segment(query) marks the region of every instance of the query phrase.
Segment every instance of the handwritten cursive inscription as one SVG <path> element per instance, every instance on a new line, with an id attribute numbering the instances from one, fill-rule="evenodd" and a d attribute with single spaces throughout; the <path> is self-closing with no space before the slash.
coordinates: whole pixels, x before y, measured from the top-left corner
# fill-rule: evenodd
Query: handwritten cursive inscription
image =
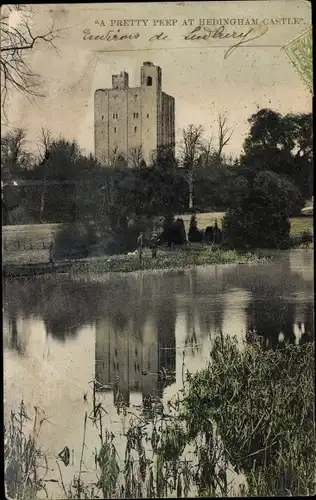
<path id="1" fill-rule="evenodd" d="M 194 41 L 198 40 L 221 39 L 219 40 L 228 39 L 232 39 L 239 40 L 235 44 L 229 47 L 224 56 L 225 59 L 229 57 L 237 48 L 249 42 L 259 38 L 263 36 L 268 30 L 268 26 L 260 26 L 250 29 L 246 32 L 230 32 L 223 26 L 217 29 L 213 30 L 207 27 L 198 26 L 193 30 L 184 36 L 184 40 Z"/>
<path id="2" fill-rule="evenodd" d="M 116 41 L 131 40 L 137 39 L 141 36 L 138 32 L 132 33 L 126 33 L 122 34 L 119 28 L 117 31 L 112 30 L 108 30 L 108 32 L 104 34 L 92 34 L 90 30 L 89 29 L 85 29 L 84 31 L 83 29 L 83 40 L 97 41 L 98 40 L 110 42 Z"/>
<path id="3" fill-rule="evenodd" d="M 241 32 L 235 31 L 229 31 L 224 25 L 213 29 L 207 26 L 198 26 L 186 34 L 182 35 L 184 40 L 190 42 L 214 40 L 232 40 L 234 41 L 233 45 L 229 46 L 224 54 L 224 58 L 227 59 L 237 48 L 263 36 L 268 31 L 269 27 L 263 24 Z M 83 40 L 88 41 L 94 41 L 117 42 L 129 40 L 137 40 L 141 36 L 139 32 L 123 32 L 119 29 L 114 30 L 110 28 L 107 32 L 99 34 L 93 33 L 88 29 L 83 29 Z M 164 31 L 153 35 L 148 38 L 148 42 L 161 41 L 170 41 L 173 37 L 169 37 Z"/>

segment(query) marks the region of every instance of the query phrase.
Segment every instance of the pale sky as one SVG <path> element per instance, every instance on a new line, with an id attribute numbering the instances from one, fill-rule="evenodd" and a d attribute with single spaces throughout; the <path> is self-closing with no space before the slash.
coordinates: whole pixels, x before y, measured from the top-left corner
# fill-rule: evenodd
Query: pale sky
<path id="1" fill-rule="evenodd" d="M 59 38 L 55 40 L 59 55 L 51 48 L 40 42 L 30 54 L 30 63 L 33 69 L 42 76 L 46 98 L 38 98 L 31 104 L 24 98 L 11 94 L 9 114 L 10 126 L 21 126 L 27 129 L 29 139 L 34 142 L 39 135 L 41 126 L 50 129 L 54 135 L 76 140 L 87 153 L 94 152 L 93 122 L 94 118 L 93 100 L 95 89 L 111 87 L 111 75 L 124 70 L 129 73 L 130 86 L 139 86 L 140 67 L 144 61 L 150 61 L 162 68 L 162 85 L 165 92 L 175 97 L 177 140 L 181 134 L 181 129 L 191 123 L 203 126 L 207 134 L 216 136 L 216 113 L 227 113 L 228 123 L 235 129 L 226 153 L 235 155 L 240 153 L 245 135 L 249 128 L 247 118 L 261 108 L 268 107 L 282 113 L 312 112 L 312 95 L 282 47 L 307 30 L 311 25 L 311 12 L 310 3 L 304 0 L 256 0 L 244 2 L 215 2 L 160 4 L 87 4 L 39 5 L 35 7 L 34 29 L 40 32 L 54 21 L 56 29 L 62 28 Z M 208 27 L 213 32 L 221 25 L 213 26 L 223 19 L 257 19 L 264 23 L 262 36 L 237 49 L 228 57 L 224 58 L 226 50 L 237 41 L 213 39 L 197 41 L 184 40 L 184 36 L 197 27 L 201 19 L 210 19 Z M 106 34 L 110 28 L 120 34 L 139 34 L 139 39 L 112 42 L 83 40 L 83 30 L 90 30 L 90 35 Z M 111 20 L 145 19 L 148 27 L 110 27 Z M 251 26 L 239 25 L 225 25 L 225 34 L 248 32 Z M 176 19 L 176 26 L 153 26 L 155 19 Z M 170 40 L 149 42 L 148 38 L 163 31 Z M 191 26 L 184 25 L 191 18 Z"/>

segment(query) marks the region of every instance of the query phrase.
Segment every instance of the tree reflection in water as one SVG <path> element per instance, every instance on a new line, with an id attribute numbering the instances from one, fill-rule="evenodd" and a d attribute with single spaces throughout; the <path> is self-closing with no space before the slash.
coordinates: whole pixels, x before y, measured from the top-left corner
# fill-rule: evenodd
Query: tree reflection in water
<path id="1" fill-rule="evenodd" d="M 240 291 L 248 298 L 241 302 L 243 310 L 232 312 L 245 314 L 244 332 L 255 330 L 267 339 L 269 347 L 277 348 L 280 331 L 284 336 L 285 341 L 302 343 L 311 340 L 314 335 L 312 251 L 300 258 L 299 253 L 283 252 L 275 262 L 257 265 L 212 266 L 201 268 L 164 273 L 127 274 L 123 276 L 100 276 L 99 280 L 91 280 L 87 277 L 72 279 L 66 276 L 52 276 L 21 280 L 5 280 L 3 284 L 3 298 L 4 320 L 8 324 L 9 336 L 8 347 L 25 356 L 27 344 L 19 329 L 19 319 L 39 318 L 43 321 L 47 335 L 60 343 L 71 337 L 75 341 L 79 330 L 86 325 L 96 325 L 96 346 L 95 357 L 96 377 L 103 387 L 113 388 L 114 383 L 118 378 L 119 392 L 127 404 L 130 399 L 130 392 L 140 392 L 147 406 L 161 396 L 165 386 L 174 382 L 176 367 L 176 321 L 180 308 L 185 315 L 185 328 L 183 343 L 198 357 L 200 343 L 214 332 L 223 331 L 224 319 L 230 306 L 226 299 L 231 294 Z M 295 330 L 300 338 L 296 341 Z"/>

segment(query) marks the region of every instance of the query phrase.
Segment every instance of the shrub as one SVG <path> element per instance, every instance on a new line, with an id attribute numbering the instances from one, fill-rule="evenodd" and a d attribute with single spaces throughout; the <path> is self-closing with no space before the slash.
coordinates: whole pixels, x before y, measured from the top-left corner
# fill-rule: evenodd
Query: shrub
<path id="1" fill-rule="evenodd" d="M 258 246 L 272 248 L 279 248 L 288 244 L 290 233 L 290 224 L 289 217 L 293 210 L 293 204 L 297 198 L 294 186 L 286 179 L 270 171 L 265 171 L 257 174 L 251 182 L 241 178 L 236 182 L 235 191 L 235 196 L 232 196 L 231 205 L 225 217 L 223 226 L 226 233 L 228 241 L 235 246 L 239 247 L 248 246 L 253 247 Z"/>
<path id="2" fill-rule="evenodd" d="M 102 244 L 106 254 L 118 254 L 135 250 L 137 246 L 137 239 L 141 231 L 144 235 L 144 245 L 148 244 L 151 240 L 152 232 L 158 228 L 159 228 L 159 221 L 154 218 L 149 219 L 144 217 L 139 216 L 134 219 L 125 229 L 118 232 L 109 231 L 103 234 Z"/>
<path id="3" fill-rule="evenodd" d="M 31 216 L 26 208 L 21 205 L 11 210 L 11 211 L 8 215 L 8 219 L 10 223 L 10 224 L 14 225 L 25 224 L 32 224 L 35 222 L 33 217 Z"/>
<path id="4" fill-rule="evenodd" d="M 309 231 L 304 231 L 301 236 L 301 243 L 304 244 L 312 243 L 313 241 L 313 234 Z"/>
<path id="5" fill-rule="evenodd" d="M 190 242 L 201 242 L 203 239 L 203 232 L 199 231 L 197 225 L 197 221 L 196 216 L 194 213 L 191 217 L 190 222 L 188 234 L 188 238 Z"/>
<path id="6" fill-rule="evenodd" d="M 165 217 L 163 228 L 163 230 L 160 236 L 160 241 L 163 243 L 167 243 L 170 247 L 172 244 L 177 245 L 183 245 L 187 243 L 187 239 L 186 234 L 184 222 L 182 218 L 177 218 L 174 222 L 174 217 L 171 215 Z"/>
<path id="7" fill-rule="evenodd" d="M 182 218 L 178 218 L 173 224 L 172 229 L 171 227 L 172 237 L 173 243 L 176 245 L 183 245 L 187 243 L 187 239 L 186 234 L 184 222 Z"/>
<path id="8" fill-rule="evenodd" d="M 97 238 L 94 227 L 90 224 L 77 222 L 78 223 L 67 224 L 60 228 L 55 235 L 53 247 L 53 258 L 56 260 L 70 259 L 87 257 L 91 251 L 91 247 L 96 244 Z"/>

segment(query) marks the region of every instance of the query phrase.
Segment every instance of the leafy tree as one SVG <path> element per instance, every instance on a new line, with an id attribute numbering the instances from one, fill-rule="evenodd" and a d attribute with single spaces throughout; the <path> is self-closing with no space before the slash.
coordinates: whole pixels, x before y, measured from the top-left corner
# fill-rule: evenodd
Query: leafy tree
<path id="1" fill-rule="evenodd" d="M 92 246 L 96 243 L 97 239 L 94 229 L 91 225 L 84 224 L 76 222 L 76 223 L 67 224 L 56 232 L 54 239 L 53 254 L 53 259 L 60 260 L 78 258 L 86 257 L 88 256 Z"/>
<path id="2" fill-rule="evenodd" d="M 23 190 L 16 182 L 24 177 L 26 173 L 32 166 L 34 158 L 28 149 L 28 145 L 25 131 L 20 128 L 7 131 L 1 138 L 1 172 L 2 194 L 2 220 L 4 224 L 8 224 L 17 223 L 28 219 L 28 215 L 24 209 L 19 209 L 23 199 Z"/>
<path id="3" fill-rule="evenodd" d="M 10 130 L 1 137 L 1 175 L 3 183 L 12 180 L 22 178 L 25 172 L 25 170 L 31 168 L 34 160 L 34 156 L 30 152 L 27 147 L 26 131 L 21 128 Z"/>
<path id="4" fill-rule="evenodd" d="M 234 194 L 231 200 L 231 204 L 225 217 L 223 226 L 227 236 L 228 241 L 233 245 L 239 247 L 245 246 L 276 247 L 278 248 L 289 241 L 290 225 L 289 219 L 298 198 L 298 193 L 296 188 L 289 180 L 270 171 L 261 171 L 251 181 L 241 177 L 238 180 Z"/>
<path id="5" fill-rule="evenodd" d="M 187 243 L 186 232 L 184 222 L 182 218 L 179 218 L 174 222 L 173 227 L 173 241 L 175 245 L 183 245 Z"/>
<path id="6" fill-rule="evenodd" d="M 198 242 L 202 241 L 203 237 L 203 233 L 202 232 L 198 230 L 197 223 L 196 215 L 194 214 L 192 214 L 190 221 L 189 229 L 188 234 L 188 238 L 190 242 Z"/>
<path id="7" fill-rule="evenodd" d="M 257 172 L 265 170 L 270 170 L 280 175 L 284 175 L 296 185 L 300 191 L 301 197 L 298 208 L 304 205 L 305 200 L 312 196 L 312 114 L 290 114 L 283 116 L 281 114 L 269 109 L 262 109 L 250 117 L 249 122 L 251 126 L 249 134 L 244 143 L 244 153 L 241 157 L 241 169 L 242 174 L 249 178 L 253 177 Z"/>

